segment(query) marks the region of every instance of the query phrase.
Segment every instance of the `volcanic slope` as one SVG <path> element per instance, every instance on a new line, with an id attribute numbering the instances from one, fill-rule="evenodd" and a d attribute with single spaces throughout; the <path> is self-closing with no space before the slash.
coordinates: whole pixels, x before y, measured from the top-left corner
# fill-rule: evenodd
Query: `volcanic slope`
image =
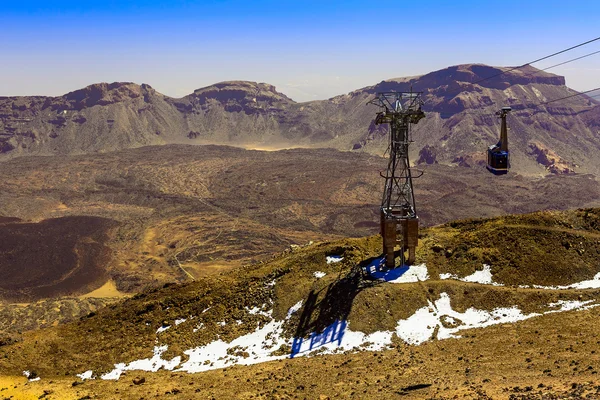
<path id="1" fill-rule="evenodd" d="M 0 234 L 12 241 L 15 227 L 26 227 L 47 237 L 55 246 L 38 245 L 41 236 L 34 235 L 19 244 L 33 250 L 21 253 L 24 259 L 37 254 L 36 258 L 26 260 L 27 269 L 49 272 L 46 260 L 52 260 L 87 226 L 70 226 L 68 221 L 104 221 L 111 226 L 110 234 L 100 240 L 81 236 L 77 250 L 81 260 L 93 262 L 88 267 L 97 274 L 83 285 L 65 285 L 63 289 L 40 297 L 7 296 L 0 304 L 0 333 L 11 334 L 76 318 L 124 295 L 131 295 L 150 287 L 196 279 L 251 263 L 268 260 L 274 253 L 312 242 L 370 235 L 378 231 L 378 208 L 382 182 L 377 173 L 386 166 L 386 159 L 362 153 L 342 152 L 331 149 L 299 149 L 273 152 L 253 151 L 224 146 L 167 145 L 82 156 L 24 157 L 0 163 L 4 174 L 0 184 L 0 214 L 23 219 L 22 223 L 0 224 Z M 551 176 L 534 178 L 511 174 L 505 177 L 493 177 L 482 168 L 462 169 L 441 165 L 429 165 L 415 187 L 421 223 L 425 226 L 447 222 L 459 218 L 530 212 L 538 210 L 600 206 L 600 183 L 590 175 Z M 0 265 L 14 265 L 13 253 L 2 250 L 0 254 Z M 4 278 L 2 285 L 12 285 L 14 294 L 29 288 Z M 98 262 L 100 269 L 95 268 L 93 250 L 105 247 Z M 92 297 L 79 297 L 87 289 Z M 55 227 L 53 231 L 43 230 L 47 226 Z"/>
<path id="2" fill-rule="evenodd" d="M 24 302 L 44 298 L 76 293 L 85 293 L 86 288 L 106 280 L 105 264 L 109 258 L 109 249 L 105 246 L 108 231 L 116 225 L 112 221 L 94 217 L 65 217 L 58 219 L 48 220 L 38 224 L 26 223 L 11 220 L 4 222 L 0 221 L 0 273 L 2 277 L 0 284 L 0 299 Z"/>
<path id="3" fill-rule="evenodd" d="M 95 84 L 60 97 L 0 97 L 0 157 L 12 157 L 22 155 L 75 154 L 103 152 L 147 145 L 174 143 L 213 144 L 266 147 L 325 147 L 381 153 L 387 147 L 386 130 L 373 124 L 376 107 L 365 105 L 380 91 L 423 91 L 427 118 L 415 126 L 414 137 L 417 144 L 411 148 L 411 158 L 422 163 L 439 163 L 471 166 L 484 163 L 484 151 L 499 138 L 499 122 L 493 113 L 503 106 L 511 106 L 514 110 L 509 119 L 513 168 L 523 174 L 586 172 L 600 173 L 594 158 L 599 149 L 597 101 L 585 95 L 537 106 L 545 102 L 577 93 L 566 86 L 564 78 L 529 67 L 514 70 L 477 64 L 465 64 L 451 67 L 416 77 L 393 79 L 326 100 L 296 103 L 268 84 L 240 81 L 223 82 L 199 89 L 179 100 L 164 96 L 148 85 L 121 82 Z"/>
<path id="4" fill-rule="evenodd" d="M 600 367 L 596 323 L 600 302 L 600 208 L 562 212 L 546 212 L 490 219 L 457 221 L 422 231 L 416 266 L 399 268 L 374 280 L 365 279 L 361 268 L 377 266 L 381 243 L 378 237 L 319 243 L 285 253 L 271 261 L 240 268 L 183 285 L 170 285 L 143 293 L 84 317 L 79 321 L 53 328 L 25 333 L 22 342 L 0 346 L 0 373 L 18 383 L 12 386 L 32 395 L 46 389 L 61 391 L 63 398 L 82 396 L 113 398 L 170 394 L 176 398 L 203 396 L 222 398 L 265 398 L 322 397 L 388 398 L 409 395 L 420 398 L 493 397 L 536 398 L 542 395 L 597 395 L 598 387 L 592 384 Z M 26 371 L 42 380 L 25 384 L 16 377 Z M 83 379 L 98 378 L 71 386 L 76 373 Z M 131 379 L 142 376 L 147 383 L 132 386 Z"/>

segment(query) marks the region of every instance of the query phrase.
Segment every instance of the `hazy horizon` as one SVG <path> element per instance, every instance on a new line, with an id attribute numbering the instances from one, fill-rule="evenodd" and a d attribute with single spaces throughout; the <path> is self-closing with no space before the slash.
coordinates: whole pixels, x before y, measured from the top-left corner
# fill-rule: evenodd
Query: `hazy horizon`
<path id="1" fill-rule="evenodd" d="M 600 2 L 581 1 L 564 8 L 564 2 L 544 1 L 485 3 L 470 1 L 417 4 L 379 4 L 357 1 L 250 2 L 232 1 L 151 1 L 103 2 L 94 0 L 83 3 L 72 1 L 31 1 L 3 6 L 0 17 L 5 37 L 0 46 L 3 58 L 0 68 L 0 96 L 39 95 L 58 96 L 98 82 L 128 81 L 149 84 L 161 93 L 173 97 L 182 97 L 199 88 L 223 81 L 244 80 L 271 83 L 280 91 L 298 102 L 329 98 L 391 78 L 419 75 L 458 64 L 479 63 L 495 66 L 516 66 L 599 36 L 596 28 Z M 565 77 L 567 86 L 581 91 L 600 86 L 600 58 L 599 54 L 547 71 Z M 600 49 L 599 41 L 534 65 L 541 69 Z"/>

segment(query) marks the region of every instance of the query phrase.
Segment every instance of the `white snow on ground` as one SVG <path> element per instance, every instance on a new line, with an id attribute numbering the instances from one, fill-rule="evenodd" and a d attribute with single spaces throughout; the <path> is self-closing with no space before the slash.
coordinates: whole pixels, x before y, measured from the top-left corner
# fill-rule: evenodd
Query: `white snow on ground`
<path id="1" fill-rule="evenodd" d="M 496 286 L 500 286 L 500 284 L 494 283 L 492 277 L 491 269 L 490 265 L 484 264 L 483 266 L 483 270 L 477 271 L 470 275 L 463 278 L 462 280 L 467 282 L 496 285 Z"/>
<path id="2" fill-rule="evenodd" d="M 24 372 L 23 370 L 23 375 L 29 378 L 31 375 L 30 371 L 26 370 Z M 38 381 L 42 378 L 38 377 L 37 377 L 35 378 L 29 379 L 29 382 L 33 382 Z"/>
<path id="3" fill-rule="evenodd" d="M 254 315 L 261 315 L 269 317 L 271 316 L 271 311 L 264 311 L 264 310 L 267 306 L 267 304 L 263 304 L 260 308 L 255 306 L 251 309 L 247 307 L 245 307 L 245 309 L 249 314 Z"/>
<path id="4" fill-rule="evenodd" d="M 343 260 L 343 257 L 339 256 L 327 256 L 326 259 L 327 264 L 335 263 L 339 262 Z"/>
<path id="5" fill-rule="evenodd" d="M 600 288 L 600 273 L 597 273 L 592 279 L 576 283 L 570 285 L 550 286 L 533 285 L 529 286 L 521 286 L 519 287 L 527 288 L 532 287 L 536 289 L 558 290 L 571 289 L 596 289 Z"/>
<path id="6" fill-rule="evenodd" d="M 399 321 L 396 330 L 397 335 L 407 343 L 417 345 L 429 340 L 438 328 L 437 339 L 453 338 L 458 331 L 466 329 L 483 327 L 495 324 L 515 322 L 540 315 L 535 313 L 524 315 L 517 307 L 505 308 L 498 308 L 490 312 L 471 308 L 462 313 L 453 310 L 450 303 L 450 298 L 447 293 L 441 293 L 439 299 L 433 303 L 428 300 L 428 306 L 418 310 L 408 319 Z"/>
<path id="7" fill-rule="evenodd" d="M 266 286 L 267 287 L 274 287 L 276 283 L 276 279 L 271 280 L 273 281 L 267 283 Z"/>
<path id="8" fill-rule="evenodd" d="M 288 310 L 286 320 L 280 321 L 273 320 L 259 327 L 254 331 L 239 337 L 228 343 L 220 339 L 206 345 L 183 351 L 189 358 L 183 365 L 179 356 L 169 360 L 162 359 L 162 355 L 167 349 L 167 345 L 155 346 L 153 358 L 117 364 L 113 370 L 101 376 L 104 380 L 118 379 L 124 371 L 131 370 L 156 371 L 161 368 L 192 373 L 221 368 L 237 364 L 247 365 L 291 357 L 338 353 L 346 351 L 366 350 L 371 351 L 383 349 L 391 345 L 393 333 L 409 344 L 418 345 L 435 338 L 439 340 L 460 337 L 456 334 L 464 329 L 478 328 L 498 324 L 511 323 L 542 315 L 538 313 L 525 314 L 517 307 L 498 308 L 491 311 L 470 308 L 463 312 L 459 312 L 452 309 L 450 298 L 447 293 L 441 293 L 439 299 L 418 310 L 410 318 L 399 320 L 394 331 L 379 331 L 368 335 L 350 330 L 347 321 L 336 321 L 321 332 L 312 333 L 308 338 L 284 338 L 284 325 L 288 319 L 302 307 L 303 301 L 298 302 Z M 551 309 L 542 314 L 587 309 L 600 306 L 600 303 L 592 304 L 593 300 L 586 301 L 564 301 L 548 304 Z M 262 312 L 272 318 L 272 311 L 265 312 L 256 307 L 250 310 L 257 314 Z M 87 371 L 79 375 L 93 376 L 91 371 Z M 484 274 L 477 279 L 489 282 Z M 413 276 L 423 276 L 416 273 Z"/>
<path id="9" fill-rule="evenodd" d="M 166 325 L 168 326 L 162 326 L 157 329 L 156 333 L 158 334 L 163 332 L 169 329 L 172 326 Z"/>
<path id="10" fill-rule="evenodd" d="M 352 350 L 359 351 L 357 350 L 375 351 L 383 349 L 390 345 L 393 333 L 392 331 L 378 331 L 368 335 L 361 332 L 356 332 L 347 328 L 347 323 L 336 321 L 321 333 L 312 335 L 307 339 L 294 339 L 292 343 L 293 357 L 302 356 L 310 356 L 312 352 L 317 352 L 320 354 L 330 354 L 339 353 Z"/>
<path id="11" fill-rule="evenodd" d="M 182 324 L 180 323 L 184 323 L 187 319 L 183 318 L 181 319 L 177 319 L 175 320 L 175 324 L 176 326 Z"/>
<path id="12" fill-rule="evenodd" d="M 427 268 L 425 264 L 409 266 L 407 271 L 397 278 L 387 282 L 394 283 L 409 283 L 421 281 L 425 281 L 429 279 L 429 276 Z"/>
<path id="13" fill-rule="evenodd" d="M 443 273 L 438 276 L 443 280 L 450 279 L 459 280 L 464 282 L 468 282 L 484 284 L 496 286 L 503 286 L 502 284 L 494 282 L 493 279 L 490 266 L 484 263 L 483 269 L 463 278 L 460 278 L 456 275 L 448 273 Z M 519 288 L 530 288 L 550 290 L 579 289 L 596 289 L 600 288 L 600 273 L 597 273 L 591 280 L 587 280 L 569 285 L 550 286 L 534 285 L 519 285 Z"/>
<path id="14" fill-rule="evenodd" d="M 198 372 L 220 368 L 235 364 L 247 365 L 289 357 L 285 354 L 276 356 L 271 353 L 278 349 L 281 345 L 286 344 L 286 340 L 282 339 L 283 327 L 283 321 L 278 321 L 272 320 L 272 321 L 253 332 L 235 339 L 229 343 L 219 340 L 212 342 L 206 345 L 185 351 L 183 352 L 190 358 L 178 368 L 177 371 Z M 235 350 L 240 350 L 237 354 Z"/>
<path id="15" fill-rule="evenodd" d="M 314 272 L 314 274 L 315 278 L 320 279 L 327 275 L 326 274 L 325 272 L 318 271 Z"/>
<path id="16" fill-rule="evenodd" d="M 440 274 L 440 279 L 450 279 L 459 280 L 465 282 L 477 283 L 498 286 L 504 286 L 500 284 L 493 282 L 493 279 L 490 266 L 486 264 L 483 264 L 483 269 L 463 278 L 459 278 L 458 276 L 452 274 L 446 273 Z"/>
<path id="17" fill-rule="evenodd" d="M 300 301 L 291 307 L 288 311 L 287 316 L 288 318 L 293 314 L 297 312 L 302 306 L 303 304 L 303 300 L 300 300 Z"/>
<path id="18" fill-rule="evenodd" d="M 584 281 L 570 285 L 571 288 L 582 289 L 595 289 L 600 288 L 600 273 L 598 273 L 590 280 Z"/>
<path id="19" fill-rule="evenodd" d="M 92 378 L 93 374 L 92 370 L 89 370 L 77 375 L 76 376 L 83 380 L 94 379 Z"/>
<path id="20" fill-rule="evenodd" d="M 570 301 L 560 300 L 555 303 L 551 303 L 547 306 L 552 307 L 560 307 L 560 309 L 547 311 L 546 314 L 551 313 L 561 312 L 575 310 L 586 310 L 598 306 L 598 304 L 590 304 L 594 300 L 580 301 Z"/>
<path id="21" fill-rule="evenodd" d="M 162 354 L 167 350 L 167 346 L 154 346 L 154 357 L 147 359 L 143 359 L 134 361 L 128 364 L 123 363 L 115 364 L 115 368 L 111 371 L 101 376 L 101 379 L 106 380 L 118 380 L 123 372 L 129 370 L 139 370 L 151 372 L 155 372 L 162 368 L 166 370 L 172 370 L 181 363 L 181 357 L 178 356 L 169 361 L 161 359 Z"/>

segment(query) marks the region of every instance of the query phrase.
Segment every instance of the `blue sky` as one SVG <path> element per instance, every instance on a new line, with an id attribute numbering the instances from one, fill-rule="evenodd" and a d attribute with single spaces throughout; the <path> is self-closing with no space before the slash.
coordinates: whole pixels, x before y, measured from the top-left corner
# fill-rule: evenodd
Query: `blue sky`
<path id="1" fill-rule="evenodd" d="M 0 0 L 0 95 L 60 95 L 96 82 L 129 81 L 149 84 L 164 94 L 180 98 L 198 88 L 226 80 L 250 80 L 270 83 L 297 101 L 326 98 L 395 77 L 418 75 L 460 63 L 480 63 L 503 66 L 519 65 L 578 43 L 600 36 L 600 0 L 561 1 L 424 1 L 420 2 L 330 1 L 227 1 L 20 1 Z M 548 71 L 567 76 L 567 86 L 582 90 L 600 86 L 600 58 L 600 54 Z M 598 42 L 535 65 L 541 68 L 600 49 Z"/>

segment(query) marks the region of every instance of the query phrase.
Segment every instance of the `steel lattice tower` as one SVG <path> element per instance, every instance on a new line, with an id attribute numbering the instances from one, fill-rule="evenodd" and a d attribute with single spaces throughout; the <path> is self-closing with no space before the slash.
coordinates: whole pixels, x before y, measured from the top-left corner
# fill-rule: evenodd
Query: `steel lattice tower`
<path id="1" fill-rule="evenodd" d="M 422 103 L 419 92 L 388 92 L 377 94 L 376 98 L 369 102 L 384 109 L 377 113 L 375 124 L 390 124 L 389 160 L 386 174 L 381 176 L 385 178 L 385 184 L 380 211 L 381 221 L 381 235 L 383 239 L 383 251 L 386 257 L 386 267 L 395 268 L 395 258 L 394 249 L 396 245 L 400 245 L 401 264 L 405 263 L 404 252 L 409 250 L 408 263 L 413 263 L 415 259 L 415 249 L 418 243 L 418 218 L 415 203 L 408 149 L 411 139 L 411 125 L 419 122 L 425 115 L 421 109 Z"/>

